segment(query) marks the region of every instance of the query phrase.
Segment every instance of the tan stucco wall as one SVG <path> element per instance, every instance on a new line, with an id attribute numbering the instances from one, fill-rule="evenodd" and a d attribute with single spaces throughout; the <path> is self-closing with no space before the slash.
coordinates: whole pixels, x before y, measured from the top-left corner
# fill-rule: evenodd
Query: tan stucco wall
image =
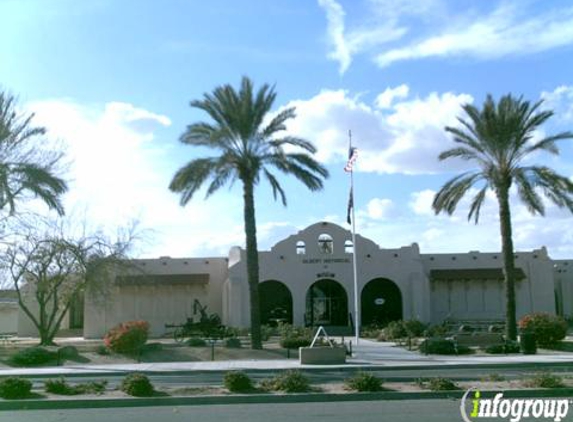
<path id="1" fill-rule="evenodd" d="M 457 280 L 455 281 L 431 281 L 431 294 L 430 299 L 432 311 L 432 322 L 436 323 L 448 318 L 466 320 L 484 319 L 503 320 L 505 316 L 505 292 L 503 282 L 499 280 Z M 530 252 L 519 252 L 515 261 L 516 267 L 523 269 L 526 279 L 516 282 L 517 317 L 536 311 L 555 313 L 553 273 L 552 264 L 544 248 Z M 429 254 L 423 255 L 424 264 L 428 272 L 433 269 L 500 268 L 502 258 L 500 253 L 482 253 L 473 251 L 465 254 Z"/>
<path id="2" fill-rule="evenodd" d="M 354 296 L 352 254 L 345 252 L 345 242 L 351 240 L 351 232 L 335 224 L 322 222 L 310 226 L 298 233 L 276 244 L 271 250 L 259 253 L 260 281 L 276 280 L 285 284 L 289 289 L 293 298 L 293 323 L 299 325 L 304 323 L 307 293 L 312 284 L 321 279 L 333 279 L 342 285 L 348 297 L 348 309 L 354 316 Z M 400 290 L 402 295 L 404 318 L 429 319 L 429 303 L 427 299 L 428 281 L 423 269 L 417 245 L 394 249 L 382 249 L 371 241 L 357 234 L 357 260 L 359 272 L 358 287 L 359 303 L 362 290 L 367 283 L 378 278 L 385 278 L 394 282 Z M 235 258 L 229 272 L 230 284 L 235 291 L 241 290 L 241 299 L 231 299 L 235 307 L 226 318 L 229 322 L 242 326 L 248 326 L 250 322 L 248 311 L 249 307 L 244 250 L 235 249 L 232 254 Z M 320 251 L 318 239 L 321 234 L 331 235 L 333 242 L 333 254 L 325 254 Z M 305 254 L 297 254 L 297 242 L 305 242 Z"/>
<path id="3" fill-rule="evenodd" d="M 85 303 L 84 334 L 85 338 L 100 338 L 111 328 L 119 323 L 131 320 L 144 320 L 150 323 L 151 335 L 155 337 L 164 335 L 167 331 L 164 324 L 177 324 L 184 323 L 188 317 L 193 317 L 193 305 L 195 300 L 199 300 L 203 306 L 208 305 L 207 312 L 222 315 L 222 284 L 226 278 L 227 268 L 227 258 L 172 258 L 164 257 L 157 259 L 135 260 L 142 274 L 152 275 L 187 274 L 209 274 L 209 284 L 159 285 L 114 286 L 105 298 L 87 295 Z"/>
<path id="4" fill-rule="evenodd" d="M 18 329 L 18 313 L 19 307 L 16 302 L 7 302 L 0 301 L 0 334 L 12 334 L 17 333 Z"/>
<path id="5" fill-rule="evenodd" d="M 170 258 L 166 257 L 133 261 L 142 273 L 153 275 L 176 275 L 209 274 L 208 284 L 190 282 L 182 285 L 115 285 L 106 297 L 86 295 L 85 303 L 84 336 L 88 338 L 100 338 L 112 327 L 127 320 L 144 319 L 150 323 L 153 337 L 166 334 L 165 324 L 180 323 L 193 316 L 193 303 L 195 299 L 208 306 L 208 312 L 220 314 L 225 325 L 248 328 L 250 321 L 245 249 L 233 247 L 227 258 Z M 406 319 L 415 318 L 427 322 L 437 323 L 448 317 L 458 319 L 503 319 L 504 299 L 502 282 L 491 280 L 456 281 L 450 282 L 430 281 L 431 269 L 501 268 L 501 254 L 495 253 L 420 254 L 418 244 L 387 250 L 357 234 L 358 290 L 359 296 L 368 282 L 378 278 L 390 279 L 400 290 L 402 301 L 402 316 Z M 354 313 L 354 299 L 352 254 L 345 251 L 345 243 L 351 239 L 350 231 L 335 224 L 319 222 L 279 242 L 269 250 L 259 252 L 260 281 L 278 280 L 287 286 L 293 297 L 293 322 L 298 325 L 305 324 L 306 296 L 310 286 L 318 280 L 328 278 L 340 283 L 347 295 L 349 312 Z M 517 254 L 516 264 L 527 277 L 517 283 L 517 307 L 518 317 L 533 311 L 555 312 L 554 292 L 556 280 L 566 314 L 571 315 L 573 304 L 573 278 L 567 273 L 554 273 L 554 263 L 543 249 Z M 329 234 L 333 241 L 333 254 L 325 254 L 320 251 L 318 241 L 320 234 Z M 19 332 L 30 336 L 34 332 L 20 311 Z M 297 254 L 297 242 L 305 242 L 305 254 Z"/>

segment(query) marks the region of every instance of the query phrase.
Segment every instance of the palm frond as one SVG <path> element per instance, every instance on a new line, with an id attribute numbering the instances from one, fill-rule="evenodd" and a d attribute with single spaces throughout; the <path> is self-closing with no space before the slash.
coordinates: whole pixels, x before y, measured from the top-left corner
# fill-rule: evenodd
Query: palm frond
<path id="1" fill-rule="evenodd" d="M 473 172 L 471 173 L 464 173 L 455 177 L 449 181 L 445 183 L 443 187 L 436 194 L 433 201 L 432 206 L 436 214 L 444 211 L 450 215 L 454 212 L 459 202 L 472 186 L 472 185 L 484 177 L 480 172 Z"/>
<path id="2" fill-rule="evenodd" d="M 521 169 L 515 172 L 514 179 L 517 186 L 518 194 L 521 200 L 526 206 L 529 211 L 533 214 L 537 213 L 541 215 L 545 215 L 545 207 L 541 198 L 535 190 L 535 177 L 531 181 L 528 176 L 528 172 Z"/>
<path id="3" fill-rule="evenodd" d="M 559 150 L 555 142 L 559 140 L 569 139 L 573 139 L 573 132 L 563 132 L 556 135 L 550 136 L 538 141 L 534 144 L 528 147 L 524 151 L 524 155 L 540 150 L 546 151 L 552 154 L 557 155 L 559 154 Z"/>
<path id="4" fill-rule="evenodd" d="M 272 188 L 273 194 L 274 199 L 276 200 L 278 195 L 279 196 L 280 196 L 282 204 L 285 206 L 287 205 L 287 201 L 285 193 L 280 184 L 274 175 L 268 171 L 269 170 L 264 169 L 263 172 L 265 176 Z"/>
<path id="5" fill-rule="evenodd" d="M 181 193 L 180 203 L 183 205 L 187 204 L 192 198 L 195 193 L 200 189 L 203 184 L 213 173 L 218 167 L 218 158 L 201 158 L 192 161 L 177 171 L 172 180 L 169 186 L 170 190 L 177 193 Z"/>
<path id="6" fill-rule="evenodd" d="M 283 173 L 292 175 L 303 182 L 310 190 L 317 190 L 323 187 L 322 179 L 328 176 L 327 170 L 306 153 L 314 154 L 317 150 L 311 142 L 295 137 L 272 138 L 277 133 L 285 129 L 287 121 L 295 116 L 295 108 L 289 108 L 280 112 L 263 128 L 263 121 L 271 109 L 276 97 L 274 86 L 264 85 L 255 91 L 251 79 L 243 77 L 238 91 L 229 85 L 218 86 L 210 93 L 204 93 L 202 99 L 190 102 L 191 106 L 206 112 L 213 121 L 192 123 L 180 138 L 182 143 L 216 149 L 221 156 L 213 158 L 194 160 L 178 171 L 171 182 L 170 189 L 181 194 L 180 201 L 182 205 L 186 204 L 200 187 L 210 179 L 206 193 L 208 197 L 222 186 L 237 179 L 254 186 L 259 182 L 261 175 L 270 182 L 275 197 L 280 196 L 282 202 L 286 204 L 286 196 L 276 177 L 265 168 L 266 165 L 274 166 Z M 287 146 L 301 149 L 305 152 L 288 154 L 282 148 Z"/>
<path id="7" fill-rule="evenodd" d="M 468 215 L 468 222 L 473 218 L 476 225 L 479 221 L 479 219 L 481 208 L 485 200 L 487 191 L 489 186 L 487 185 L 483 187 L 473 199 L 470 208 Z"/>
<path id="8" fill-rule="evenodd" d="M 313 154 L 317 151 L 315 146 L 310 142 L 304 139 L 290 136 L 286 137 L 270 140 L 268 144 L 274 148 L 281 148 L 285 146 L 293 146 L 301 148 L 304 150 Z"/>
<path id="9" fill-rule="evenodd" d="M 530 178 L 533 180 L 532 184 L 541 188 L 545 196 L 558 206 L 567 208 L 573 212 L 573 183 L 570 179 L 560 175 L 548 167 L 542 166 L 526 167 L 526 171 L 531 174 Z"/>
<path id="10" fill-rule="evenodd" d="M 263 128 L 261 132 L 263 136 L 267 138 L 272 136 L 278 132 L 286 130 L 286 121 L 295 117 L 295 111 L 294 107 L 283 110 L 278 114 L 277 114 L 265 128 Z"/>

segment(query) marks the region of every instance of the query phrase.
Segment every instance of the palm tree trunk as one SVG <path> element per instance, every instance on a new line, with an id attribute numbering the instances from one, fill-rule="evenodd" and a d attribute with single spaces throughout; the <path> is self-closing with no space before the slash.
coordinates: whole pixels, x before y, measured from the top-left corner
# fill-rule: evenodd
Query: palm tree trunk
<path id="1" fill-rule="evenodd" d="M 514 253 L 512 236 L 511 215 L 509 201 L 509 188 L 501 188 L 496 192 L 499 204 L 499 211 L 500 227 L 502 243 L 503 267 L 505 289 L 506 309 L 506 333 L 507 339 L 513 340 L 517 340 L 516 311 L 515 288 L 515 276 Z"/>
<path id="2" fill-rule="evenodd" d="M 261 334 L 260 311 L 259 286 L 259 268 L 256 229 L 256 225 L 254 201 L 254 186 L 252 181 L 248 180 L 243 180 L 244 200 L 244 219 L 246 239 L 247 274 L 249 287 L 250 299 L 251 337 L 251 345 L 252 349 L 262 349 Z"/>

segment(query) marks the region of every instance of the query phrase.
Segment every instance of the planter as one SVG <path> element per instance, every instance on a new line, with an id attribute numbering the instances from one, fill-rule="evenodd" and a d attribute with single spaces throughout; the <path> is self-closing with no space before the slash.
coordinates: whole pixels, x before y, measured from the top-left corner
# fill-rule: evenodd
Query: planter
<path id="1" fill-rule="evenodd" d="M 326 365 L 333 364 L 342 364 L 346 363 L 346 347 L 300 347 L 299 352 L 300 364 L 322 364 Z"/>
<path id="2" fill-rule="evenodd" d="M 522 332 L 520 335 L 520 344 L 521 350 L 523 354 L 536 354 L 537 348 L 535 334 L 531 332 Z"/>

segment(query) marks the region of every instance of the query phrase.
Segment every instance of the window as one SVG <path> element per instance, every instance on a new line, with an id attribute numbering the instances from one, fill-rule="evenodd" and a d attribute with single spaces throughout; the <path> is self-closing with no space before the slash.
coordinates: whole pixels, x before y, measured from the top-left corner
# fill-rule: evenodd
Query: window
<path id="1" fill-rule="evenodd" d="M 333 252 L 333 240 L 331 236 L 327 234 L 321 234 L 318 239 L 319 249 L 320 252 L 324 254 L 332 254 Z"/>
<path id="2" fill-rule="evenodd" d="M 354 250 L 353 244 L 351 240 L 346 240 L 344 245 L 345 251 L 345 253 L 351 254 L 355 251 Z"/>
<path id="3" fill-rule="evenodd" d="M 306 253 L 306 249 L 305 242 L 303 241 L 297 241 L 296 246 L 296 251 L 297 255 L 303 255 Z"/>

